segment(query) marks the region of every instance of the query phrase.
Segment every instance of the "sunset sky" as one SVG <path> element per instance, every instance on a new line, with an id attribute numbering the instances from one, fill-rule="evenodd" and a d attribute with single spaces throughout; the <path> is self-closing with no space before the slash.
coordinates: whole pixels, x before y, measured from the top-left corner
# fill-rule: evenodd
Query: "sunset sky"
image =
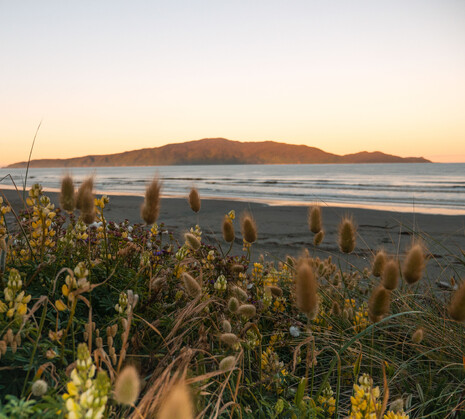
<path id="1" fill-rule="evenodd" d="M 377 150 L 402 156 L 423 156 L 435 161 L 465 161 L 465 0 L 392 0 L 218 1 L 102 1 L 0 0 L 0 165 L 26 160 L 38 124 L 42 121 L 32 158 L 62 158 L 93 154 L 105 154 L 210 137 L 221 137 L 242 141 L 271 140 L 313 146 L 337 154 Z"/>

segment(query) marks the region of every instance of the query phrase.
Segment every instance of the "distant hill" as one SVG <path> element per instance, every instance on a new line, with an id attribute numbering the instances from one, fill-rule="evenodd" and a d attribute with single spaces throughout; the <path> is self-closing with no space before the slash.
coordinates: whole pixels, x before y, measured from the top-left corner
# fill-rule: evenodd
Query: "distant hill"
<path id="1" fill-rule="evenodd" d="M 66 159 L 45 159 L 31 160 L 30 167 L 91 167 L 185 165 L 268 164 L 297 164 L 330 163 L 425 163 L 430 161 L 420 157 L 413 157 L 403 158 L 379 152 L 363 152 L 345 155 L 338 155 L 325 152 L 320 149 L 303 145 L 293 145 L 271 141 L 257 142 L 245 142 L 233 141 L 222 138 L 210 138 L 196 141 L 172 144 L 154 148 L 149 148 L 108 155 L 95 155 Z M 7 166 L 11 168 L 19 168 L 26 167 L 27 162 L 20 162 Z"/>

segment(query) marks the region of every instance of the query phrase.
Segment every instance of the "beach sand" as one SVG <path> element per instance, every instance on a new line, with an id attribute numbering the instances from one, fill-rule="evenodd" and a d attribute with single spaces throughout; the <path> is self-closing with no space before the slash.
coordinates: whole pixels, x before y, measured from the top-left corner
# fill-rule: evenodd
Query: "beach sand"
<path id="1" fill-rule="evenodd" d="M 171 231 L 182 245 L 182 234 L 198 223 L 203 232 L 202 240 L 208 244 L 220 245 L 226 252 L 229 246 L 222 238 L 221 227 L 223 218 L 231 209 L 236 211 L 236 219 L 234 223 L 236 231 L 236 239 L 231 254 L 242 254 L 242 238 L 240 232 L 240 214 L 247 210 L 254 216 L 258 229 L 258 240 L 252 247 L 252 257 L 255 261 L 262 253 L 268 261 L 285 260 L 286 255 L 298 256 L 305 247 L 314 255 L 324 259 L 330 256 L 343 267 L 348 263 L 361 270 L 365 267 L 370 268 L 373 256 L 377 249 L 384 248 L 389 254 L 402 256 L 414 237 L 422 238 L 427 248 L 429 256 L 426 272 L 428 283 L 449 282 L 452 276 L 456 279 L 465 277 L 465 258 L 460 249 L 465 250 L 465 217 L 457 215 L 416 214 L 356 208 L 322 207 L 323 223 L 325 238 L 318 249 L 313 244 L 313 235 L 309 230 L 307 222 L 307 206 L 274 206 L 258 203 L 227 200 L 208 199 L 202 200 L 202 206 L 198 215 L 192 212 L 186 199 L 176 198 L 162 198 L 158 223 L 164 223 L 167 230 Z M 110 202 L 105 210 L 107 219 L 117 222 L 127 219 L 132 223 L 141 223 L 140 208 L 143 201 L 143 197 L 110 195 Z M 341 218 L 346 215 L 352 216 L 357 228 L 357 241 L 355 251 L 348 257 L 340 252 L 337 244 L 338 228 Z M 15 208 L 20 208 L 22 204 L 16 191 L 4 190 L 2 192 Z M 47 192 L 53 203 L 58 204 L 58 193 Z"/>

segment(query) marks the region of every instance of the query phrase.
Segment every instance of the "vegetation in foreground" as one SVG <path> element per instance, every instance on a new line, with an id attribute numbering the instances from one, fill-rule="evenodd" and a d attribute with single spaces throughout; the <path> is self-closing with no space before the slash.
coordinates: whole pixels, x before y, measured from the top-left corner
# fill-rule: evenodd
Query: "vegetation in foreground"
<path id="1" fill-rule="evenodd" d="M 226 417 L 235 418 L 370 418 L 463 417 L 465 410 L 465 364 L 464 357 L 465 283 L 446 302 L 420 283 L 427 254 L 425 244 L 417 240 L 402 260 L 381 250 L 362 273 L 346 263 L 344 256 L 356 247 L 356 230 L 350 217 L 341 221 L 339 236 L 340 253 L 323 260 L 312 256 L 312 250 L 325 239 L 320 206 L 309 208 L 309 226 L 314 243 L 300 255 L 292 255 L 279 263 L 262 260 L 252 264 L 250 255 L 259 236 L 254 218 L 246 213 L 237 221 L 233 210 L 223 218 L 223 236 L 214 247 L 203 243 L 201 226 L 193 225 L 185 235 L 185 243 L 178 243 L 157 221 L 160 203 L 160 182 L 156 179 L 149 185 L 141 213 L 145 224 L 113 223 L 104 219 L 108 197 L 93 198 L 93 179 L 86 180 L 75 194 L 72 178 L 66 177 L 62 183 L 61 208 L 54 208 L 38 183 L 31 188 L 23 209 L 13 208 L 0 197 L 0 418 L 99 418 L 103 417 L 160 418 Z M 192 190 L 188 200 L 194 212 L 202 210 L 198 191 Z M 235 235 L 240 226 L 242 247 Z"/>

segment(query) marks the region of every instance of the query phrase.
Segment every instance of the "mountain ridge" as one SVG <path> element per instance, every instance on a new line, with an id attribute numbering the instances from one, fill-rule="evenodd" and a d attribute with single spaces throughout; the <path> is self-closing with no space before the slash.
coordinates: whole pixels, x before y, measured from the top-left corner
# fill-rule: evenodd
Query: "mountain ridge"
<path id="1" fill-rule="evenodd" d="M 29 167 L 43 168 L 52 167 L 97 167 L 183 165 L 276 164 L 374 163 L 429 163 L 430 161 L 421 157 L 408 157 L 404 158 L 376 151 L 372 152 L 365 151 L 344 155 L 329 153 L 315 147 L 283 143 L 273 141 L 251 142 L 242 142 L 230 140 L 223 138 L 206 138 L 204 139 L 179 143 L 173 143 L 158 147 L 141 149 L 103 155 L 93 155 L 64 159 L 39 159 L 31 160 Z M 10 168 L 21 168 L 27 166 L 27 162 L 19 162 L 6 166 Z"/>

